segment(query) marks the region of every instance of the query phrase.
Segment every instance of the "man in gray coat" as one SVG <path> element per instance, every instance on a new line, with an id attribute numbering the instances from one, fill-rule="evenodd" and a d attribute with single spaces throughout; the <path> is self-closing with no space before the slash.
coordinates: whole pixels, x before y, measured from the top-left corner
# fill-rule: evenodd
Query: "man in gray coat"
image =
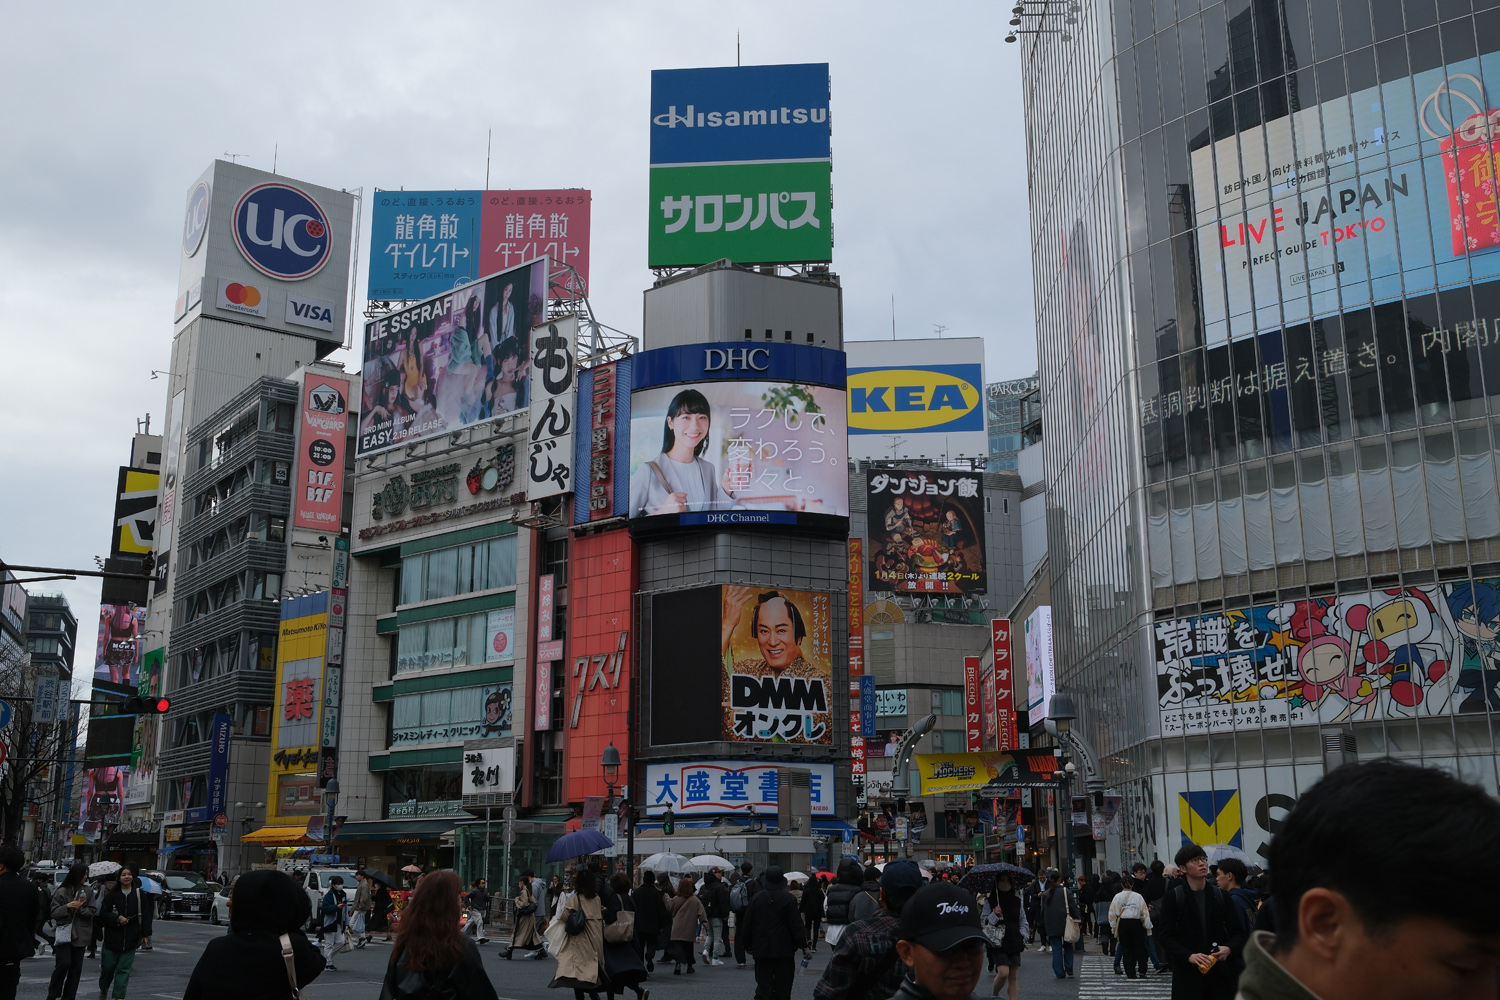
<path id="1" fill-rule="evenodd" d="M 1074 947 L 1072 943 L 1064 941 L 1067 917 L 1078 919 L 1080 911 L 1076 895 L 1056 869 L 1048 869 L 1048 887 L 1040 895 L 1045 929 L 1052 951 L 1052 966 L 1056 978 L 1063 979 L 1074 975 Z"/>

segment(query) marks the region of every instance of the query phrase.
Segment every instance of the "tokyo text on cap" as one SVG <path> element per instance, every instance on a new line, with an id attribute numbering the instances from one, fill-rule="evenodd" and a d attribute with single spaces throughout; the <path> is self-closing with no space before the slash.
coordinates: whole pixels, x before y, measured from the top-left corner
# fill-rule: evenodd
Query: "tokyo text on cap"
<path id="1" fill-rule="evenodd" d="M 918 890 L 903 908 L 899 924 L 899 939 L 917 943 L 935 952 L 943 952 L 970 940 L 983 940 L 979 905 L 969 892 L 951 883 L 935 882 Z"/>

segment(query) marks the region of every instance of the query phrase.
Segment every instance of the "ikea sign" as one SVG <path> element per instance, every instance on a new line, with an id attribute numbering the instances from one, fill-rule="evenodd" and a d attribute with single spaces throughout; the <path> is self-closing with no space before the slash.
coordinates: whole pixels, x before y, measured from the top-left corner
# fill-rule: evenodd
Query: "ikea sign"
<path id="1" fill-rule="evenodd" d="M 985 432 L 981 364 L 955 364 L 912 367 L 848 368 L 848 431 L 850 435 L 880 435 L 974 431 Z"/>

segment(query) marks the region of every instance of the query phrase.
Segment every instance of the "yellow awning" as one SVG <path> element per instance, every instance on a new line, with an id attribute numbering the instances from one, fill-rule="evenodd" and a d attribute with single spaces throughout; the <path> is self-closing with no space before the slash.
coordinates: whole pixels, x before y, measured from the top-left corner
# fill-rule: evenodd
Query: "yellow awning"
<path id="1" fill-rule="evenodd" d="M 247 842 L 257 842 L 270 846 L 277 846 L 310 844 L 315 842 L 307 838 L 306 823 L 300 825 L 268 826 L 241 836 L 241 840 Z"/>

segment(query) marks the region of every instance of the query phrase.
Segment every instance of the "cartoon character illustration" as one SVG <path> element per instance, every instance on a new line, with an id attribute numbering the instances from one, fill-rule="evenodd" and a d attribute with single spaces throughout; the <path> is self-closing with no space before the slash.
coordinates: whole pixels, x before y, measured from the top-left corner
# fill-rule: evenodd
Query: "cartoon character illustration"
<path id="1" fill-rule="evenodd" d="M 507 735 L 512 727 L 511 708 L 512 695 L 509 687 L 490 692 L 485 702 L 482 737 Z"/>
<path id="2" fill-rule="evenodd" d="M 1363 660 L 1364 672 L 1378 674 L 1385 678 L 1391 699 L 1398 705 L 1413 709 L 1424 701 L 1424 683 L 1438 681 L 1447 673 L 1447 663 L 1440 647 L 1424 647 L 1418 644 L 1432 637 L 1437 614 L 1433 598 L 1420 588 L 1397 588 L 1369 594 L 1368 599 L 1346 608 L 1343 613 L 1344 620 L 1353 631 L 1356 644 L 1360 632 L 1368 633 L 1368 640 L 1358 647 Z"/>
<path id="3" fill-rule="evenodd" d="M 1469 693 L 1457 707 L 1460 713 L 1484 712 L 1487 706 L 1490 710 L 1500 710 L 1500 634 L 1500 592 L 1495 581 L 1483 581 L 1472 584 L 1464 583 L 1454 587 L 1447 600 L 1455 625 L 1461 636 L 1463 655 L 1455 686 Z"/>
<path id="4" fill-rule="evenodd" d="M 1292 620 L 1292 636 L 1305 641 L 1297 655 L 1296 668 L 1303 681 L 1300 694 L 1294 697 L 1293 706 L 1300 707 L 1299 703 L 1315 711 L 1330 694 L 1336 693 L 1349 704 L 1330 722 L 1338 723 L 1350 718 L 1363 706 L 1365 720 L 1373 719 L 1377 707 L 1378 679 L 1360 672 L 1353 659 L 1349 642 L 1329 629 L 1326 619 L 1333 607 L 1326 600 L 1297 601 Z"/>

